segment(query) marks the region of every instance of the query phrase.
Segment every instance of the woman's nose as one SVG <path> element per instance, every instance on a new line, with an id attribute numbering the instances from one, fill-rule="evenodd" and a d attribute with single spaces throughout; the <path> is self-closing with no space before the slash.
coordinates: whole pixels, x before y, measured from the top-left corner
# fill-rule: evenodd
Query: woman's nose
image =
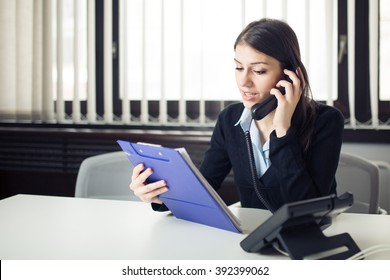
<path id="1" fill-rule="evenodd" d="M 250 86 L 252 82 L 252 81 L 248 73 L 241 73 L 240 77 L 239 78 L 239 84 L 242 86 Z"/>

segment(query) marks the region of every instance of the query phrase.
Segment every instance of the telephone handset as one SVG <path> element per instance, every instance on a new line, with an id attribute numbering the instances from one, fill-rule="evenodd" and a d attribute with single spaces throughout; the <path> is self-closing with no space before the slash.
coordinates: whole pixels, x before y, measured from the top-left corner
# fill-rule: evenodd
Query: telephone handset
<path id="1" fill-rule="evenodd" d="M 252 118 L 255 120 L 260 120 L 270 113 L 271 112 L 276 109 L 277 105 L 277 100 L 275 96 L 271 95 L 264 101 L 260 103 L 256 103 L 256 104 L 252 106 L 251 110 Z M 292 84 L 292 80 L 288 77 L 290 76 L 285 75 L 283 80 L 286 80 Z M 285 95 L 285 88 L 283 87 L 279 87 L 279 91 L 284 95 Z"/>

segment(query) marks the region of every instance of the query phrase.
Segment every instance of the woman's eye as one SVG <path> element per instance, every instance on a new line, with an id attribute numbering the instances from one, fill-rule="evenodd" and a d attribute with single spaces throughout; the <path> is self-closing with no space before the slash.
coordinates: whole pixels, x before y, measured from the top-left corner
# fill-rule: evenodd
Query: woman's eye
<path id="1" fill-rule="evenodd" d="M 239 71 L 243 71 L 243 68 L 241 67 L 236 67 L 235 70 Z"/>
<path id="2" fill-rule="evenodd" d="M 267 71 L 261 70 L 259 71 L 253 71 L 257 74 L 260 75 L 265 73 Z"/>

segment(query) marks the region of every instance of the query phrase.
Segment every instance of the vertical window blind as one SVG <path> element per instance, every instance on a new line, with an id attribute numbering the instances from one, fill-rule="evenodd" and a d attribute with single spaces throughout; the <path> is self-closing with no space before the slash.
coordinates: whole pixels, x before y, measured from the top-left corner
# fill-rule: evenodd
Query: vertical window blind
<path id="1" fill-rule="evenodd" d="M 390 2 L 385 0 L 380 0 L 378 5 L 378 1 L 370 1 L 370 5 L 373 5 L 373 7 L 370 6 L 370 27 L 374 28 L 374 33 L 372 37 L 370 37 L 370 51 L 372 49 L 370 61 L 373 64 L 369 67 L 374 71 L 375 75 L 379 75 L 379 87 L 372 85 L 373 90 L 379 90 L 379 96 L 380 100 L 390 102 L 390 90 L 387 82 L 390 75 L 390 54 L 388 50 L 390 49 Z M 383 122 L 383 126 L 390 126 L 390 118 Z M 379 43 L 379 61 L 377 60 L 376 51 Z M 374 83 L 378 81 L 378 77 L 372 76 L 373 81 Z M 379 26 L 375 19 L 379 16 Z M 376 112 L 373 111 L 373 118 L 377 116 Z M 379 74 L 375 71 L 379 68 L 379 73 Z M 379 63 L 379 67 L 378 67 L 375 63 Z M 376 128 L 376 123 L 372 125 Z M 388 109 L 390 106 L 387 106 Z"/>
<path id="2" fill-rule="evenodd" d="M 113 17 L 113 1 L 104 1 L 103 30 L 97 30 L 96 0 L 22 0 L 14 1 L 0 0 L 0 122 L 7 122 L 136 125 L 175 126 L 213 126 L 218 112 L 226 105 L 240 100 L 234 76 L 233 49 L 234 39 L 249 22 L 265 17 L 282 19 L 288 22 L 296 32 L 300 43 L 303 62 L 307 68 L 314 98 L 332 105 L 337 98 L 337 65 L 340 58 L 339 41 L 337 29 L 337 0 L 322 0 L 318 1 L 296 0 L 118 0 L 119 18 Z M 370 1 L 370 70 L 371 122 L 363 124 L 358 122 L 354 114 L 355 90 L 354 58 L 355 26 L 354 0 L 348 0 L 348 36 L 347 40 L 348 66 L 348 95 L 350 116 L 345 126 L 353 128 L 389 129 L 389 124 L 378 121 L 379 71 L 379 0 Z M 96 32 L 102 32 L 104 37 L 103 58 L 103 98 L 97 98 Z M 113 57 L 119 61 L 119 81 L 118 92 L 114 92 L 114 70 Z M 119 39 L 114 43 L 113 26 L 118 19 Z M 101 101 L 102 112 L 96 109 Z M 71 109 L 67 110 L 67 104 L 71 104 Z"/>

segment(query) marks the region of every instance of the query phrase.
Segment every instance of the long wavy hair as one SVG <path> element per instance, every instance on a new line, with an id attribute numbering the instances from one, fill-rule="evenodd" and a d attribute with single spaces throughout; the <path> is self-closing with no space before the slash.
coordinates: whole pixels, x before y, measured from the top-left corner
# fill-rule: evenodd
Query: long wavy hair
<path id="1" fill-rule="evenodd" d="M 282 69 L 286 68 L 294 71 L 299 67 L 303 77 L 300 77 L 303 91 L 292 118 L 292 126 L 297 129 L 298 135 L 304 155 L 308 154 L 314 128 L 314 124 L 317 116 L 317 103 L 313 100 L 310 88 L 308 75 L 306 69 L 301 60 L 300 50 L 298 40 L 296 35 L 292 28 L 286 23 L 282 21 L 274 19 L 269 19 L 265 18 L 257 21 L 252 22 L 245 27 L 236 39 L 234 46 L 235 51 L 238 44 L 244 43 L 256 50 L 278 60 Z"/>

